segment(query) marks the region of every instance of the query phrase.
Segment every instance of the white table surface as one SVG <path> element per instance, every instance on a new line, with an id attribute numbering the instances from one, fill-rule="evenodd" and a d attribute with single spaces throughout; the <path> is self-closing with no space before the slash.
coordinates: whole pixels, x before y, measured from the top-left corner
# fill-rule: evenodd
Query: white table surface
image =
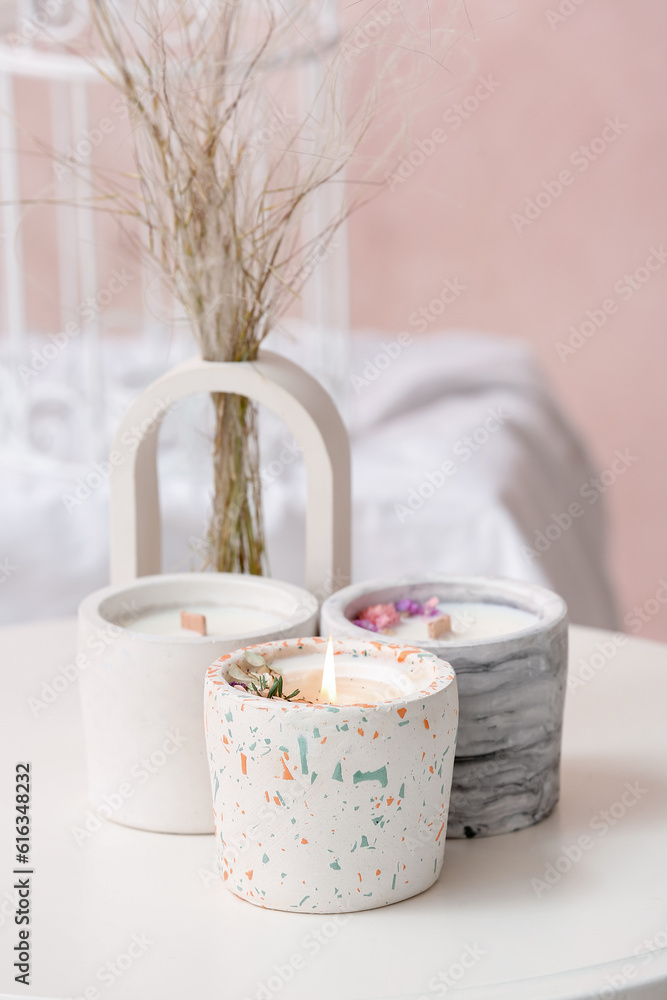
<path id="1" fill-rule="evenodd" d="M 567 695 L 561 800 L 553 816 L 535 828 L 496 838 L 447 842 L 443 873 L 437 884 L 423 895 L 391 906 L 338 918 L 261 910 L 231 895 L 214 873 L 213 837 L 149 834 L 105 822 L 79 846 L 72 829 L 83 825 L 90 807 L 86 799 L 83 742 L 76 680 L 35 717 L 27 702 L 73 658 L 76 626 L 68 620 L 0 630 L 0 803 L 0 996 L 129 1000 L 329 1000 L 415 1000 L 443 996 L 463 1000 L 666 1000 L 667 986 L 667 646 L 631 638 L 603 663 L 596 656 L 591 679 Z M 20 759 L 32 762 L 32 984 L 14 984 L 13 949 L 18 937 L 11 902 L 14 861 L 14 766 Z M 575 674 L 610 634 L 573 627 L 570 671 Z M 538 893 L 530 879 L 543 880 L 547 864 L 567 868 L 566 854 L 586 834 L 588 847 L 554 885 Z M 280 978 L 275 968 L 292 961 L 297 970 Z M 131 946 L 136 958 L 126 957 L 134 934 L 144 944 Z"/>

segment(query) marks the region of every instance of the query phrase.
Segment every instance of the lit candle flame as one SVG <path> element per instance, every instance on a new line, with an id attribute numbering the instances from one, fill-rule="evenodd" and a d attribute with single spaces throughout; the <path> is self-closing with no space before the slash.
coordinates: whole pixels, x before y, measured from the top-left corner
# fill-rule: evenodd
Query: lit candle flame
<path id="1" fill-rule="evenodd" d="M 335 703 L 336 697 L 336 684 L 333 642 L 332 637 L 330 634 L 325 656 L 321 686 L 320 695 L 322 701 L 331 704 Z"/>

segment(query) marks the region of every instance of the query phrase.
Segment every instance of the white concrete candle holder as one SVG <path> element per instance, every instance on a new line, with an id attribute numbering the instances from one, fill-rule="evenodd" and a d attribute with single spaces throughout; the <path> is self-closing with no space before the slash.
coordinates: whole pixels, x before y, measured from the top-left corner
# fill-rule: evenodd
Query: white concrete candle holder
<path id="1" fill-rule="evenodd" d="M 156 456 L 158 426 L 171 404 L 191 394 L 216 392 L 243 395 L 275 412 L 292 432 L 303 456 L 307 477 L 306 554 L 306 587 L 321 598 L 350 579 L 350 478 L 348 437 L 332 399 L 315 379 L 287 359 L 262 351 L 257 362 L 217 363 L 194 358 L 166 373 L 137 397 L 122 419 L 111 449 L 111 586 L 88 597 L 80 607 L 80 653 L 86 666 L 81 678 L 91 796 L 98 809 L 116 821 L 141 828 L 172 833 L 205 833 L 214 830 L 206 760 L 201 701 L 206 668 L 222 653 L 259 641 L 316 632 L 318 600 L 300 588 L 262 578 L 210 573 L 161 576 L 161 542 Z M 180 608 L 197 615 L 208 611 L 209 635 L 180 634 L 177 618 Z M 226 620 L 235 607 L 236 625 Z"/>
<path id="2" fill-rule="evenodd" d="M 369 909 L 405 899 L 427 889 L 438 877 L 442 866 L 457 722 L 456 680 L 449 664 L 424 651 L 363 640 L 335 641 L 336 657 L 353 664 L 354 676 L 369 686 L 388 685 L 392 698 L 375 704 L 328 705 L 263 698 L 227 682 L 229 666 L 244 662 L 244 650 L 220 658 L 208 671 L 205 695 L 206 734 L 214 801 L 218 855 L 222 877 L 231 891 L 257 905 L 298 912 L 330 912 Z M 317 653 L 324 662 L 325 639 L 294 639 L 253 647 L 253 651 L 272 659 L 274 669 L 284 674 L 286 692 L 299 674 L 299 662 Z"/>
<path id="3" fill-rule="evenodd" d="M 567 607 L 558 595 L 536 585 L 489 577 L 457 577 L 435 574 L 421 577 L 408 576 L 389 581 L 377 581 L 347 587 L 327 599 L 321 610 L 321 632 L 335 636 L 368 637 L 369 631 L 351 623 L 363 608 L 409 598 L 421 604 L 435 595 L 443 602 L 470 602 L 507 607 L 528 613 L 532 618 L 517 631 L 502 635 L 467 639 L 447 632 L 436 639 L 406 640 L 375 634 L 374 638 L 388 642 L 411 641 L 451 663 L 457 674 L 460 704 L 459 729 L 447 837 L 485 836 L 506 833 L 533 825 L 549 815 L 558 801 L 560 753 L 567 665 Z M 523 617 L 510 612 L 507 619 Z"/>
<path id="4" fill-rule="evenodd" d="M 314 597 L 300 588 L 269 579 L 233 574 L 192 573 L 145 577 L 124 586 L 105 588 L 86 597 L 79 609 L 79 650 L 91 661 L 80 677 L 90 794 L 93 804 L 112 820 L 137 828 L 170 833 L 211 833 L 214 827 L 203 723 L 202 697 L 206 669 L 221 655 L 253 642 L 293 636 L 316 629 L 318 605 Z M 177 622 L 178 608 L 215 605 L 230 611 L 238 607 L 246 629 L 223 635 L 173 634 L 141 630 L 143 617 L 153 629 L 155 613 L 170 608 Z M 256 615 L 255 627 L 251 627 L 251 611 Z"/>

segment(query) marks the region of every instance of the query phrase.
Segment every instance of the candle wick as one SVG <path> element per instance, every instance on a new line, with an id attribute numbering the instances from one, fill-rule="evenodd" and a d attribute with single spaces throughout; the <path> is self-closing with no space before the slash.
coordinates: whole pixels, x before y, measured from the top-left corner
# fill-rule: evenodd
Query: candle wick
<path id="1" fill-rule="evenodd" d="M 205 615 L 181 610 L 180 613 L 180 624 L 182 629 L 195 632 L 203 636 L 207 636 L 207 624 Z"/>

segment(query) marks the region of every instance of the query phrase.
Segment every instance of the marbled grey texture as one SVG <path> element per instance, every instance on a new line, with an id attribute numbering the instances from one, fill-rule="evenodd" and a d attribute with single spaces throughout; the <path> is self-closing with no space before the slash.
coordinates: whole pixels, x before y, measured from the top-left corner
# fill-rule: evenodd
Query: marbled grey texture
<path id="1" fill-rule="evenodd" d="M 547 817 L 558 802 L 561 741 L 567 666 L 567 609 L 564 601 L 552 592 L 532 584 L 489 577 L 457 577 L 435 574 L 423 578 L 407 577 L 352 586 L 333 594 L 322 606 L 322 634 L 333 632 L 334 636 L 368 634 L 350 621 L 360 609 L 370 604 L 393 602 L 405 596 L 421 602 L 436 594 L 441 600 L 496 602 L 532 611 L 538 618 L 536 625 L 515 634 L 491 640 L 424 640 L 418 645 L 451 663 L 456 672 L 459 692 L 459 727 L 447 835 L 456 838 L 502 834 L 528 827 Z"/>

